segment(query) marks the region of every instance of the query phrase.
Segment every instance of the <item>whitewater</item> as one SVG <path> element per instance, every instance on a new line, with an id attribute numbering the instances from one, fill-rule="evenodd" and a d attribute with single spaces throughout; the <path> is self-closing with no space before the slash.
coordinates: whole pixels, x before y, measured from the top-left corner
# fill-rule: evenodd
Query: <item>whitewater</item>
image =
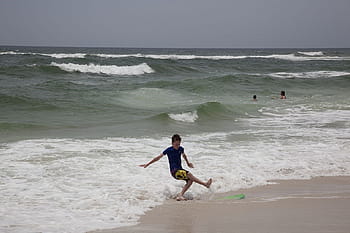
<path id="1" fill-rule="evenodd" d="M 63 70 L 65 71 L 72 72 L 92 73 L 112 75 L 139 75 L 147 73 L 152 73 L 155 71 L 145 63 L 144 63 L 137 65 L 131 66 L 101 65 L 96 65 L 92 63 L 86 65 L 84 64 L 64 63 L 60 63 L 52 62 L 51 65 L 54 66 L 58 67 Z"/>

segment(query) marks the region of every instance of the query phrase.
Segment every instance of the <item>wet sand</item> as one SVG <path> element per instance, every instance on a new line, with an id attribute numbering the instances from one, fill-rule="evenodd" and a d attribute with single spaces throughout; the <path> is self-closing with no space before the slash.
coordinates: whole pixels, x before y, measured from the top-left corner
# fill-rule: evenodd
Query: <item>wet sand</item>
<path id="1" fill-rule="evenodd" d="M 163 205 L 156 207 L 142 216 L 138 225 L 113 229 L 93 231 L 100 233 L 176 233 L 230 233 L 234 232 L 241 233 L 350 233 L 350 177 L 320 177 L 308 180 L 271 181 L 277 183 L 249 189 L 244 189 L 229 193 L 209 195 L 197 200 L 178 202 L 174 200 L 168 200 Z M 223 196 L 244 193 L 247 198 L 240 200 L 223 200 Z"/>

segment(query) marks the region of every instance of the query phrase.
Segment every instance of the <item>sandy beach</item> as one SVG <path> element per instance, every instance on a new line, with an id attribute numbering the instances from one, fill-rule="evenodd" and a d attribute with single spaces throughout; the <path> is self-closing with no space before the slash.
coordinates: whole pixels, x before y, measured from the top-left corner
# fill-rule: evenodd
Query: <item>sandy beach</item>
<path id="1" fill-rule="evenodd" d="M 164 204 L 153 209 L 142 216 L 138 225 L 113 229 L 93 231 L 97 233 L 110 233 L 117 232 L 130 233 L 134 232 L 151 233 L 207 233 L 224 233 L 228 232 L 251 233 L 278 233 L 282 232 L 289 233 L 331 233 L 350 233 L 350 177 L 319 177 L 308 180 L 284 180 L 273 181 L 268 185 L 226 193 L 209 195 L 197 200 L 178 202 L 174 200 L 168 200 Z M 223 196 L 244 193 L 247 198 L 240 200 L 223 200 Z"/>

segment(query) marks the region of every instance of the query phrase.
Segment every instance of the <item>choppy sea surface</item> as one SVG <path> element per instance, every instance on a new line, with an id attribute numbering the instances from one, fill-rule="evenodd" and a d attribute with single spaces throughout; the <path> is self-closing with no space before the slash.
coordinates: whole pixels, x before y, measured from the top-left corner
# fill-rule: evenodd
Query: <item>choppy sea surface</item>
<path id="1" fill-rule="evenodd" d="M 15 47 L 0 47 L 0 232 L 77 232 L 135 224 L 141 214 L 177 194 L 184 183 L 170 177 L 166 157 L 146 169 L 136 166 L 150 160 L 169 146 L 171 134 L 178 133 L 184 138 L 182 144 L 195 168 L 190 171 L 203 180 L 213 177 L 214 182 L 210 191 L 194 183 L 188 194 L 191 198 L 198 199 L 209 192 L 224 192 L 265 184 L 271 179 L 307 179 L 315 176 L 350 175 L 350 49 L 152 49 Z M 286 93 L 287 100 L 279 100 L 279 94 L 283 89 Z M 258 101 L 251 100 L 256 94 Z"/>

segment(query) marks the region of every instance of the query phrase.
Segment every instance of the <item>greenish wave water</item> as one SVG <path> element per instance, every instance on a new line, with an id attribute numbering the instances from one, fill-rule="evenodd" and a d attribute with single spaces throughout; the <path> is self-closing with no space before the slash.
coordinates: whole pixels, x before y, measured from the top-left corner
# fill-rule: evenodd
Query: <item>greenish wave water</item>
<path id="1" fill-rule="evenodd" d="M 270 107 L 280 103 L 275 100 L 281 90 L 285 90 L 291 105 L 306 104 L 313 108 L 323 104 L 345 106 L 349 100 L 350 70 L 350 51 L 346 49 L 325 49 L 321 50 L 279 49 L 242 50 L 226 49 L 108 49 L 80 48 L 50 48 L 2 47 L 0 51 L 0 91 L 1 123 L 6 131 L 0 130 L 3 141 L 19 138 L 26 138 L 32 135 L 43 137 L 53 134 L 58 137 L 147 136 L 144 132 L 152 134 L 169 134 L 183 124 L 185 133 L 224 130 L 232 130 L 236 125 L 226 126 L 223 122 L 241 118 L 262 117 L 258 110 L 264 107 Z M 198 116 L 178 121 L 168 116 L 195 111 Z M 251 102 L 253 94 L 258 96 L 258 103 Z M 23 124 L 42 126 L 30 128 L 22 126 Z M 214 126 L 209 128 L 210 121 L 218 123 Z M 75 128 L 74 132 L 69 129 Z"/>

